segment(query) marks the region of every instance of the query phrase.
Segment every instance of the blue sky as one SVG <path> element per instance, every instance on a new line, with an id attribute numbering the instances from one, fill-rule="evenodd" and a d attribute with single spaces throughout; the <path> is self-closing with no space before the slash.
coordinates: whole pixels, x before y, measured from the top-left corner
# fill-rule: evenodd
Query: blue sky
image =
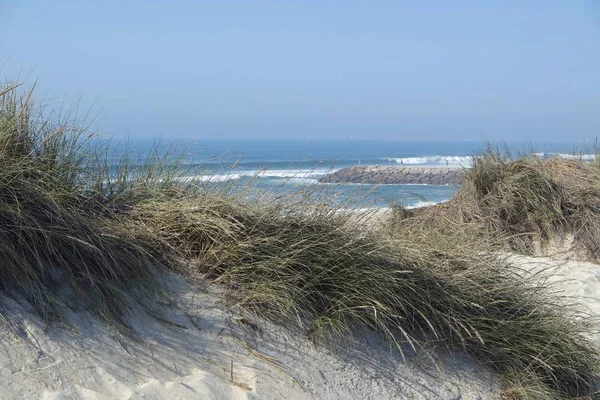
<path id="1" fill-rule="evenodd" d="M 94 105 L 94 128 L 118 135 L 205 138 L 217 137 L 338 138 L 348 137 L 405 140 L 496 140 L 573 141 L 600 135 L 600 1 L 570 1 L 384 1 L 101 1 L 0 1 L 0 74 L 9 80 L 39 81 L 38 95 L 69 103 L 82 94 L 82 109 Z"/>

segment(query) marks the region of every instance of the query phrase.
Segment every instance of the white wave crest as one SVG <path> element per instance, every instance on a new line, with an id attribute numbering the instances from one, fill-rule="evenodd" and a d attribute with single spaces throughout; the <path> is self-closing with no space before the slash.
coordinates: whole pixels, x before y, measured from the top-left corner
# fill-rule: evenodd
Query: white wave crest
<path id="1" fill-rule="evenodd" d="M 326 169 L 300 169 L 278 170 L 274 170 L 264 169 L 264 170 L 240 172 L 241 175 L 246 176 L 272 177 L 275 178 L 311 178 L 323 176 L 332 170 Z"/>
<path id="2" fill-rule="evenodd" d="M 200 182 L 223 182 L 237 180 L 241 178 L 241 175 L 237 174 L 213 174 L 211 175 L 202 175 L 186 176 L 178 178 L 179 181 L 187 182 L 191 181 Z"/>
<path id="3" fill-rule="evenodd" d="M 442 203 L 445 201 L 438 202 L 426 201 L 419 201 L 414 204 L 410 205 L 408 205 L 404 208 L 409 209 L 413 209 L 427 207 Z"/>
<path id="4" fill-rule="evenodd" d="M 302 169 L 276 170 L 262 169 L 264 170 L 240 171 L 236 171 L 235 173 L 196 175 L 181 177 L 177 179 L 184 182 L 194 181 L 199 182 L 222 182 L 238 180 L 243 177 L 278 178 L 286 179 L 296 181 L 301 181 L 305 183 L 315 181 L 319 178 L 331 170 Z"/>
<path id="5" fill-rule="evenodd" d="M 472 163 L 472 156 L 458 156 L 438 155 L 435 156 L 411 157 L 401 157 L 385 158 L 387 161 L 394 162 L 401 164 L 416 165 L 437 165 L 470 166 Z"/>
<path id="6" fill-rule="evenodd" d="M 538 157 L 546 159 L 547 158 L 558 157 L 571 160 L 592 161 L 596 158 L 596 154 L 576 154 L 560 153 L 548 152 L 550 153 L 539 152 L 532 154 Z"/>

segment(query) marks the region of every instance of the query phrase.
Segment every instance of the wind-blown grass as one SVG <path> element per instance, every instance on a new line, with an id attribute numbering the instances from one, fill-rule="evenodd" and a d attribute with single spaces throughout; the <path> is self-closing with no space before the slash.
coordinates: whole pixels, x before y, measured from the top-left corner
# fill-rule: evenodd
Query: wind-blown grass
<path id="1" fill-rule="evenodd" d="M 600 258 L 600 169 L 596 163 L 587 163 L 581 160 L 560 158 L 542 159 L 535 156 L 526 156 L 515 159 L 491 149 L 482 156 L 474 159 L 473 167 L 464 171 L 463 183 L 454 198 L 445 204 L 416 212 L 415 215 L 421 223 L 443 225 L 449 222 L 462 225 L 478 226 L 479 234 L 500 240 L 513 250 L 525 254 L 534 254 L 539 247 L 543 248 L 551 244 L 560 244 L 572 237 L 574 249 L 586 258 L 594 260 Z"/>
<path id="2" fill-rule="evenodd" d="M 534 399 L 537 392 L 543 398 L 574 396 L 590 392 L 593 383 L 597 381 L 599 352 L 585 334 L 591 329 L 578 314 L 553 296 L 552 292 L 538 282 L 529 281 L 517 274 L 514 267 L 478 242 L 444 234 L 434 235 L 412 231 L 403 239 L 377 234 L 356 223 L 352 216 L 323 208 L 311 208 L 309 204 L 288 208 L 287 202 L 248 204 L 232 202 L 223 197 L 188 198 L 184 196 L 171 202 L 144 202 L 133 208 L 131 214 L 139 236 L 158 238 L 163 248 L 174 248 L 192 263 L 194 271 L 225 285 L 235 303 L 284 324 L 300 327 L 315 339 L 352 336 L 352 327 L 360 326 L 375 330 L 400 349 L 404 343 L 417 347 L 424 341 L 466 351 L 507 378 L 507 384 Z"/>
<path id="3" fill-rule="evenodd" d="M 315 339 L 346 337 L 358 326 L 375 330 L 400 349 L 406 344 L 418 347 L 425 341 L 467 352 L 499 372 L 511 387 L 520 389 L 523 396 L 553 398 L 589 395 L 598 380 L 599 352 L 587 338 L 588 326 L 571 310 L 554 299 L 548 289 L 517 275 L 512 267 L 479 242 L 460 240 L 442 230 L 433 235 L 414 229 L 399 237 L 366 227 L 359 218 L 302 197 L 273 198 L 266 194 L 200 188 L 176 179 L 180 167 L 167 164 L 164 158 L 156 158 L 134 175 L 126 159 L 116 173 L 106 164 L 102 151 L 81 145 L 81 132 L 34 123 L 29 118 L 30 97 L 18 98 L 13 90 L 1 94 L 0 127 L 0 257 L 4 262 L 0 277 L 0 289 L 12 296 L 25 296 L 46 319 L 51 320 L 76 302 L 116 326 L 127 326 L 127 313 L 136 303 L 134 287 L 160 288 L 154 272 L 167 267 L 190 278 L 206 278 L 224 285 L 235 304 L 284 324 L 294 324 Z"/>
<path id="4" fill-rule="evenodd" d="M 126 326 L 125 315 L 134 302 L 131 289 L 137 285 L 142 285 L 150 289 L 153 283 L 153 270 L 158 260 L 152 258 L 143 246 L 112 233 L 106 222 L 111 217 L 104 203 L 109 198 L 95 191 L 93 177 L 98 170 L 89 162 L 99 155 L 81 145 L 82 131 L 71 127 L 65 122 L 33 119 L 33 108 L 31 93 L 21 96 L 9 87 L 0 95 L 0 258 L 2 262 L 0 273 L 0 288 L 8 293 L 25 297 L 46 320 L 61 318 L 65 308 L 82 305 L 115 326 L 122 328 Z"/>

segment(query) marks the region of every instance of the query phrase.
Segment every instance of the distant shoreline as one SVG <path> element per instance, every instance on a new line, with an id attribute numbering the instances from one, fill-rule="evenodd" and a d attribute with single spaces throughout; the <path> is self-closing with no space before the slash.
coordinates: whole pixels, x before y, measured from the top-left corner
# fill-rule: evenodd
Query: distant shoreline
<path id="1" fill-rule="evenodd" d="M 326 183 L 351 183 L 374 184 L 417 184 L 440 185 L 461 185 L 463 167 L 414 166 L 387 166 L 357 165 L 338 170 L 328 174 L 319 179 L 319 182 Z"/>

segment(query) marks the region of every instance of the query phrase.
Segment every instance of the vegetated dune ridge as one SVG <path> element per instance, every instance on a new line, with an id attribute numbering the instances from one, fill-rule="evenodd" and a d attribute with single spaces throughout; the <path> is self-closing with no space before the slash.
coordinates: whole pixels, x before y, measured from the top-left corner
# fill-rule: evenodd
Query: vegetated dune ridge
<path id="1" fill-rule="evenodd" d="M 213 188 L 180 179 L 180 166 L 165 163 L 164 154 L 151 155 L 141 167 L 132 167 L 126 155 L 116 166 L 108 164 L 103 148 L 84 146 L 87 133 L 62 122 L 34 118 L 31 92 L 20 95 L 11 87 L 0 91 L 0 254 L 3 264 L 0 274 L 3 368 L 1 373 L 7 398 L 186 398 L 495 398 L 574 398 L 591 395 L 598 390 L 600 355 L 589 320 L 557 296 L 538 275 L 529 277 L 504 257 L 485 235 L 470 235 L 467 223 L 450 232 L 428 222 L 410 225 L 395 212 L 390 224 L 372 225 L 329 206 L 311 202 L 305 191 L 277 197 L 240 187 Z"/>
<path id="2" fill-rule="evenodd" d="M 491 399 L 501 397 L 496 376 L 471 358 L 460 353 L 422 351 L 420 356 L 412 356 L 406 361 L 375 337 L 367 334 L 352 348 L 334 351 L 315 347 L 313 343 L 270 323 L 237 314 L 223 305 L 223 292 L 216 287 L 196 288 L 174 275 L 165 277 L 165 284 L 175 293 L 179 303 L 164 307 L 160 320 L 140 312 L 131 317 L 138 339 L 133 341 L 110 331 L 105 323 L 85 313 L 70 315 L 73 326 L 69 329 L 54 326 L 50 329 L 26 306 L 4 298 L 2 310 L 3 323 L 0 381 L 6 399 L 253 399 L 340 399 L 353 398 L 376 399 Z M 532 273 L 543 273 L 591 315 L 600 316 L 600 282 L 597 264 L 538 257 L 517 256 L 513 261 Z"/>

